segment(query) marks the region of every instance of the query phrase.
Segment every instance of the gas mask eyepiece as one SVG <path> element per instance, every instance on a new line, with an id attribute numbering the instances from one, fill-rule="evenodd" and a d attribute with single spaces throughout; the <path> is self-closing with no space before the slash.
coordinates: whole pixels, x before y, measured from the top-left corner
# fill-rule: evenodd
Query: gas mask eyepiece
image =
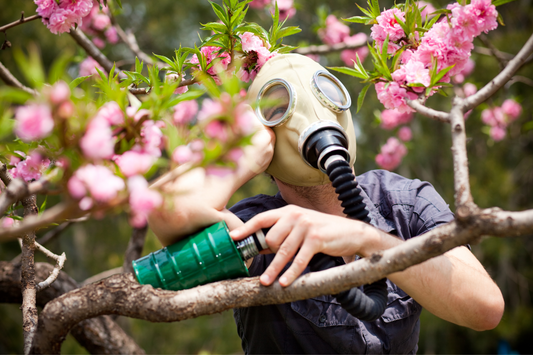
<path id="1" fill-rule="evenodd" d="M 318 70 L 313 76 L 311 82 L 311 87 L 316 98 L 325 106 L 336 113 L 340 113 L 349 109 L 351 105 L 351 98 L 345 86 L 334 76 L 326 70 Z"/>

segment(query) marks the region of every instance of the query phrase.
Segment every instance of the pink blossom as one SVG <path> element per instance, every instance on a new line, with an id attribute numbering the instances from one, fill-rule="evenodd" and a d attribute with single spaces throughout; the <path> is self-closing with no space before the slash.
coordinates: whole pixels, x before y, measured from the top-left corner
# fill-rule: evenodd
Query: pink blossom
<path id="1" fill-rule="evenodd" d="M 50 91 L 50 101 L 54 104 L 59 104 L 69 99 L 70 97 L 70 88 L 68 84 L 63 81 L 57 81 L 52 87 Z"/>
<path id="2" fill-rule="evenodd" d="M 194 118 L 198 112 L 198 104 L 196 100 L 187 100 L 189 101 L 184 101 L 177 104 L 174 108 L 173 120 L 176 125 L 185 125 L 190 123 Z"/>
<path id="3" fill-rule="evenodd" d="M 490 134 L 491 138 L 495 141 L 500 141 L 504 139 L 506 135 L 506 129 L 499 126 L 492 126 L 490 130 Z"/>
<path id="4" fill-rule="evenodd" d="M 80 19 L 87 16 L 91 11 L 93 7 L 93 0 L 60 0 L 60 7 L 68 9 L 77 15 Z"/>
<path id="5" fill-rule="evenodd" d="M 66 101 L 62 103 L 61 103 L 58 109 L 57 110 L 57 116 L 60 118 L 66 119 L 70 118 L 73 114 L 75 109 L 74 104 L 70 101 Z"/>
<path id="6" fill-rule="evenodd" d="M 102 118 L 110 125 L 120 125 L 124 123 L 124 114 L 122 110 L 118 104 L 114 101 L 111 101 L 104 104 L 99 110 L 97 115 Z"/>
<path id="7" fill-rule="evenodd" d="M 470 75 L 473 71 L 475 67 L 475 62 L 470 58 L 469 58 L 466 63 L 462 71 L 453 77 L 453 81 L 456 83 L 460 83 L 464 82 L 465 78 L 466 77 Z"/>
<path id="8" fill-rule="evenodd" d="M 389 53 L 393 53 L 397 49 L 394 43 L 405 37 L 405 33 L 397 21 L 396 22 L 395 15 L 399 20 L 405 21 L 405 16 L 403 12 L 396 8 L 392 8 L 394 9 L 387 10 L 381 13 L 377 18 L 378 23 L 373 25 L 371 29 L 371 37 L 376 41 L 376 45 L 381 48 L 388 35 L 389 39 Z"/>
<path id="9" fill-rule="evenodd" d="M 435 7 L 431 4 L 427 2 L 423 1 L 419 1 L 418 3 L 418 7 L 421 9 L 424 8 L 421 12 L 421 17 L 423 21 L 426 19 L 426 15 L 428 19 L 432 17 L 430 14 L 436 11 Z"/>
<path id="10" fill-rule="evenodd" d="M 220 102 L 218 101 L 214 101 L 210 99 L 205 99 L 202 104 L 202 107 L 198 114 L 198 121 L 203 121 L 209 118 L 220 116 L 224 114 L 224 108 Z"/>
<path id="11" fill-rule="evenodd" d="M 165 80 L 170 83 L 179 82 L 180 82 L 184 79 L 183 74 L 181 75 L 179 75 L 175 73 L 170 73 L 172 74 L 168 74 L 165 76 Z M 174 94 L 182 94 L 188 91 L 188 86 L 185 86 L 187 85 L 179 87 L 179 86 L 175 89 Z"/>
<path id="12" fill-rule="evenodd" d="M 246 135 L 253 133 L 255 130 L 255 123 L 257 118 L 251 107 L 243 102 L 242 102 L 235 108 L 235 123 L 238 128 L 238 130 L 241 134 Z"/>
<path id="13" fill-rule="evenodd" d="M 329 15 L 326 19 L 326 27 L 318 31 L 318 34 L 324 43 L 331 45 L 343 42 L 346 37 L 350 35 L 350 30 L 348 26 L 339 21 L 334 15 Z"/>
<path id="14" fill-rule="evenodd" d="M 85 211 L 89 210 L 94 206 L 94 202 L 93 199 L 87 196 L 84 196 L 79 202 L 79 206 L 81 210 Z"/>
<path id="15" fill-rule="evenodd" d="M 50 16 L 49 21 L 47 25 L 48 29 L 54 34 L 59 34 L 70 31 L 70 30 L 77 22 L 81 22 L 81 19 L 77 15 L 77 14 L 70 10 L 66 9 L 59 8 Z"/>
<path id="16" fill-rule="evenodd" d="M 242 47 L 243 52 L 256 51 L 260 48 L 264 47 L 264 44 L 262 39 L 250 32 L 246 32 L 241 35 L 240 35 Z"/>
<path id="17" fill-rule="evenodd" d="M 101 13 L 96 15 L 92 17 L 92 24 L 93 28 L 99 31 L 102 31 L 111 24 L 110 18 L 106 15 Z"/>
<path id="18" fill-rule="evenodd" d="M 147 172 L 152 166 L 156 162 L 156 157 L 148 154 L 135 151 L 127 151 L 121 155 L 116 157 L 115 161 L 124 176 L 129 177 L 136 175 L 143 174 Z"/>
<path id="19" fill-rule="evenodd" d="M 366 47 L 359 47 L 361 48 L 343 50 L 340 56 L 344 63 L 348 66 L 353 66 L 356 61 L 357 55 L 362 63 L 363 62 L 369 53 L 369 49 Z"/>
<path id="20" fill-rule="evenodd" d="M 73 175 L 69 180 L 67 184 L 68 190 L 72 197 L 79 199 L 83 197 L 89 193 L 97 202 L 107 202 L 116 197 L 117 197 L 119 191 L 124 189 L 125 185 L 123 180 L 113 174 L 109 168 L 103 166 L 88 164 L 75 171 Z M 87 201 L 84 201 L 85 206 L 87 206 Z"/>
<path id="21" fill-rule="evenodd" d="M 388 130 L 392 129 L 400 125 L 409 123 L 412 120 L 413 116 L 412 112 L 402 113 L 394 109 L 395 110 L 383 110 L 381 114 L 381 127 Z"/>
<path id="22" fill-rule="evenodd" d="M 137 122 L 146 116 L 151 116 L 151 112 L 149 110 L 145 109 L 139 109 L 138 107 L 130 106 L 126 108 L 126 113 L 128 117 L 133 118 L 134 121 Z"/>
<path id="23" fill-rule="evenodd" d="M 20 178 L 27 182 L 40 179 L 44 170 L 48 168 L 50 164 L 50 160 L 39 153 L 34 151 L 28 156 L 23 160 L 17 163 L 14 168 L 10 170 L 11 175 L 15 178 Z"/>
<path id="24" fill-rule="evenodd" d="M 98 75 L 98 73 L 95 68 L 97 68 L 102 71 L 104 71 L 103 67 L 91 57 L 87 57 L 85 60 L 80 63 L 79 75 L 81 76 Z"/>
<path id="25" fill-rule="evenodd" d="M 54 123 L 50 107 L 44 104 L 31 104 L 17 108 L 15 112 L 15 128 L 14 128 L 16 135 L 26 142 L 38 140 L 44 138 L 50 134 L 54 127 Z"/>
<path id="26" fill-rule="evenodd" d="M 43 19 L 43 23 L 45 19 L 48 20 L 54 11 L 55 12 L 59 7 L 59 6 L 55 0 L 34 0 L 34 3 L 38 6 L 36 11 Z"/>
<path id="27" fill-rule="evenodd" d="M 80 141 L 80 146 L 85 156 L 92 159 L 110 159 L 114 154 L 115 138 L 113 137 L 111 129 L 108 122 L 103 118 L 97 115 L 89 124 L 86 132 Z"/>
<path id="28" fill-rule="evenodd" d="M 12 227 L 14 223 L 14 219 L 13 219 L 10 217 L 6 217 L 1 219 L 1 224 L 2 228 L 8 228 Z"/>
<path id="29" fill-rule="evenodd" d="M 156 191 L 148 188 L 148 182 L 141 176 L 133 176 L 128 179 L 128 189 L 130 193 L 129 202 L 132 214 L 130 221 L 133 226 L 137 228 L 145 227 L 146 223 L 146 219 L 149 213 L 154 209 L 158 207 L 162 204 L 163 200 L 162 196 Z"/>
<path id="30" fill-rule="evenodd" d="M 465 97 L 468 97 L 476 93 L 477 92 L 477 88 L 475 84 L 471 83 L 467 83 L 463 85 L 463 90 Z"/>
<path id="31" fill-rule="evenodd" d="M 200 163 L 203 158 L 203 151 L 202 153 L 203 145 L 199 150 L 198 147 L 194 147 L 194 144 L 190 144 L 188 145 L 182 145 L 177 147 L 174 151 L 172 155 L 172 160 L 179 164 L 184 164 L 189 162 L 196 163 Z"/>
<path id="32" fill-rule="evenodd" d="M 213 76 L 216 75 L 217 68 L 220 68 L 220 70 L 226 70 L 228 65 L 232 61 L 230 55 L 226 52 L 219 53 L 222 48 L 210 46 L 206 46 L 201 48 L 201 53 L 206 57 L 207 65 L 216 60 L 215 65 L 211 66 L 207 71 L 207 73 Z M 190 61 L 193 64 L 198 64 L 199 62 L 198 58 L 196 54 L 194 54 Z"/>
<path id="33" fill-rule="evenodd" d="M 399 86 L 397 82 L 390 82 L 387 87 L 386 84 L 382 82 L 375 83 L 376 92 L 379 100 L 387 109 L 396 109 L 402 113 L 414 112 L 415 111 L 406 104 L 405 98 L 416 99 L 416 94 L 408 92 L 403 88 Z"/>
<path id="34" fill-rule="evenodd" d="M 110 26 L 104 33 L 104 34 L 108 42 L 112 44 L 116 44 L 119 40 L 119 38 L 115 27 L 114 26 Z"/>
<path id="35" fill-rule="evenodd" d="M 101 49 L 103 49 L 105 46 L 105 41 L 98 37 L 94 37 L 93 39 L 92 37 L 92 42 L 93 42 L 95 46 Z"/>
<path id="36" fill-rule="evenodd" d="M 349 45 L 358 46 L 356 45 L 365 46 L 366 49 L 366 44 L 368 40 L 368 36 L 364 33 L 361 32 L 353 35 L 344 37 L 343 42 L 348 45 Z"/>
<path id="37" fill-rule="evenodd" d="M 376 156 L 375 160 L 378 165 L 382 168 L 388 170 L 393 170 L 400 164 L 402 159 L 407 153 L 407 148 L 398 139 L 394 137 L 390 137 L 385 145 L 381 147 L 381 152 Z"/>
<path id="38" fill-rule="evenodd" d="M 398 132 L 398 136 L 402 141 L 406 142 L 411 140 L 412 138 L 412 132 L 410 128 L 406 126 L 403 127 L 402 126 Z"/>
<path id="39" fill-rule="evenodd" d="M 479 33 L 483 32 L 487 33 L 489 31 L 494 29 L 498 27 L 497 19 L 498 13 L 495 6 L 491 2 L 490 0 L 473 0 L 470 5 L 466 6 L 472 13 L 476 15 L 476 23 Z"/>
<path id="40" fill-rule="evenodd" d="M 408 83 L 417 83 L 422 84 L 426 87 L 429 87 L 431 81 L 429 73 L 429 69 L 426 69 L 423 63 L 413 59 L 408 61 L 405 65 L 403 65 L 391 75 L 393 79 L 398 82 L 404 81 Z"/>
<path id="41" fill-rule="evenodd" d="M 206 174 L 223 178 L 232 174 L 234 170 L 228 167 L 227 167 L 212 165 L 206 167 Z"/>
<path id="42" fill-rule="evenodd" d="M 227 156 L 229 160 L 235 163 L 238 163 L 240 159 L 244 156 L 244 152 L 243 152 L 242 148 L 235 148 L 229 151 Z"/>
<path id="43" fill-rule="evenodd" d="M 163 134 L 157 123 L 151 120 L 148 120 L 143 123 L 141 130 L 141 134 L 143 146 L 141 151 L 152 156 L 157 158 L 161 156 L 161 150 L 164 144 Z"/>
<path id="44" fill-rule="evenodd" d="M 227 129 L 225 124 L 220 121 L 216 120 L 213 120 L 207 124 L 205 128 L 205 133 L 208 137 L 217 139 L 222 142 L 226 142 L 228 138 L 228 134 Z"/>
<path id="45" fill-rule="evenodd" d="M 319 62 L 320 60 L 320 55 L 316 54 L 307 54 L 306 57 L 307 57 L 315 61 L 315 62 Z"/>
<path id="46" fill-rule="evenodd" d="M 296 11 L 294 7 L 294 1 L 292 0 L 273 0 L 277 2 L 279 13 L 279 19 L 282 21 L 291 18 L 295 15 Z M 272 14 L 274 11 L 274 7 L 271 11 Z"/>
<path id="47" fill-rule="evenodd" d="M 253 1 L 249 3 L 249 5 L 251 8 L 262 9 L 266 6 L 271 4 L 271 0 L 253 0 Z"/>
<path id="48" fill-rule="evenodd" d="M 14 166 L 16 166 L 21 160 L 22 159 L 16 156 L 12 155 L 10 158 L 10 162 L 9 165 Z"/>
<path id="49" fill-rule="evenodd" d="M 522 111 L 522 106 L 514 100 L 510 99 L 506 99 L 503 103 L 501 107 L 504 113 L 508 116 L 510 121 L 514 120 L 519 117 Z"/>
<path id="50" fill-rule="evenodd" d="M 59 34 L 70 31 L 70 30 L 75 24 L 82 25 L 82 18 L 86 16 L 90 13 L 93 6 L 93 0 L 60 0 L 59 4 L 54 0 L 35 0 L 34 2 L 38 5 L 37 12 L 42 17 L 42 21 L 52 33 Z"/>
<path id="51" fill-rule="evenodd" d="M 490 126 L 495 126 L 497 123 L 493 113 L 492 109 L 484 109 L 481 114 L 481 116 L 482 122 Z"/>

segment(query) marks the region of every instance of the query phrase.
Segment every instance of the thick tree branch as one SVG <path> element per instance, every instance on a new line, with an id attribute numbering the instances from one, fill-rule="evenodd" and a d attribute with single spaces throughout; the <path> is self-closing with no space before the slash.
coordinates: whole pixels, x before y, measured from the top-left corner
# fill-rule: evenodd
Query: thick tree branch
<path id="1" fill-rule="evenodd" d="M 533 52 L 533 34 L 519 52 L 512 60 L 510 60 L 504 70 L 499 73 L 491 82 L 486 85 L 475 94 L 465 99 L 462 108 L 464 112 L 474 108 L 489 98 L 498 90 L 507 83 L 520 67 L 525 63 L 527 59 Z"/>
<path id="2" fill-rule="evenodd" d="M 0 79 L 5 82 L 6 85 L 18 88 L 30 94 L 35 96 L 39 94 L 34 90 L 30 88 L 25 86 L 14 76 L 12 74 L 0 61 Z"/>
<path id="3" fill-rule="evenodd" d="M 307 47 L 297 48 L 292 52 L 304 55 L 315 54 L 326 54 L 340 51 L 348 49 L 354 49 L 362 47 L 367 45 L 367 41 L 365 40 L 358 43 L 352 43 L 350 44 L 340 43 L 332 45 L 322 44 L 324 45 L 312 45 Z"/>
<path id="4" fill-rule="evenodd" d="M 414 109 L 419 113 L 425 116 L 438 121 L 448 123 L 450 122 L 449 114 L 444 112 L 432 109 L 422 104 L 420 101 L 416 100 L 408 100 L 406 101 L 409 106 Z"/>
<path id="5" fill-rule="evenodd" d="M 258 277 L 247 278 L 231 281 L 222 281 L 187 290 L 176 292 L 162 290 L 137 284 L 132 274 L 116 275 L 101 281 L 70 292 L 47 304 L 41 315 L 38 334 L 33 351 L 45 353 L 60 353 L 60 340 L 73 325 L 84 319 L 105 314 L 116 314 L 158 322 L 173 322 L 224 311 L 231 308 L 283 303 L 326 294 L 333 294 L 352 287 L 376 281 L 391 273 L 400 271 L 459 246 L 475 241 L 483 235 L 505 236 L 510 235 L 517 236 L 533 233 L 533 210 L 518 212 L 507 212 L 488 208 L 472 216 L 463 223 L 452 222 L 434 229 L 423 235 L 409 240 L 398 246 L 346 265 L 321 272 L 308 274 L 301 277 L 288 287 L 284 288 L 277 283 L 269 287 L 261 286 Z M 500 227 L 504 219 L 506 228 Z"/>
<path id="6" fill-rule="evenodd" d="M 0 27 L 0 32 L 4 32 L 11 28 L 15 27 L 21 24 L 35 20 L 41 18 L 41 16 L 37 15 L 33 15 L 29 17 L 25 18 L 24 16 L 24 12 L 22 10 L 21 14 L 21 18 L 18 20 L 4 26 Z"/>
<path id="7" fill-rule="evenodd" d="M 126 334 L 108 315 L 95 318 L 88 319 L 79 323 L 72 328 L 71 333 L 80 344 L 93 354 L 144 354 L 143 349 L 138 346 L 133 339 Z M 0 261 L 0 303 L 17 303 L 22 303 L 20 283 L 20 267 L 8 262 Z M 60 272 L 57 280 L 48 288 L 42 291 L 37 294 L 37 303 L 40 307 L 44 307 L 51 300 L 78 287 L 77 283 L 64 272 Z M 52 272 L 53 266 L 47 263 L 36 263 L 36 279 L 44 279 Z"/>

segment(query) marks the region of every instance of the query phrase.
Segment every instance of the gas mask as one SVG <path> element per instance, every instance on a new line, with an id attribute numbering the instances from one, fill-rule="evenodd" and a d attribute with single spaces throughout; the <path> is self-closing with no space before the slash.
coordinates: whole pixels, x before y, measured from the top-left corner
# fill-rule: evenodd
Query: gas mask
<path id="1" fill-rule="evenodd" d="M 283 54 L 270 59 L 260 70 L 249 89 L 248 96 L 251 101 L 256 101 L 256 115 L 263 124 L 273 129 L 276 135 L 276 144 L 272 161 L 266 172 L 284 182 L 299 186 L 312 186 L 325 184 L 330 182 L 324 166 L 328 156 L 335 154 L 343 156 L 352 166 L 355 161 L 356 151 L 356 140 L 350 112 L 351 99 L 344 85 L 334 76 L 317 63 L 309 58 L 298 54 Z"/>

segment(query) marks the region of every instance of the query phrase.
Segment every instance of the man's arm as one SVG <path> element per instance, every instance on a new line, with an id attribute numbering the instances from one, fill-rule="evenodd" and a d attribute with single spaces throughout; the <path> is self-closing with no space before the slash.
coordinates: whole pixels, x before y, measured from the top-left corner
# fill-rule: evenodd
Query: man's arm
<path id="1" fill-rule="evenodd" d="M 204 168 L 196 168 L 191 170 L 189 165 L 183 165 L 165 175 L 150 187 L 159 190 L 166 196 L 166 205 L 152 212 L 148 218 L 149 226 L 164 246 L 174 243 L 180 239 L 214 223 L 225 220 L 231 230 L 243 223 L 237 217 L 225 209 L 227 203 L 234 192 L 246 182 L 266 169 L 272 159 L 275 136 L 272 131 L 261 126 L 252 139 L 252 144 L 244 149 L 245 153 L 239 162 L 239 167 L 234 173 L 224 177 L 207 174 Z"/>
<path id="2" fill-rule="evenodd" d="M 391 248 L 404 242 L 396 237 L 381 231 L 365 223 L 294 206 L 289 206 L 260 214 L 230 233 L 234 239 L 240 239 L 261 228 L 273 226 L 265 238 L 272 252 L 276 252 L 275 258 L 259 280 L 265 285 L 270 285 L 286 264 L 292 260 L 292 264 L 278 281 L 283 286 L 288 286 L 301 274 L 314 254 L 321 252 L 333 256 L 358 255 L 366 257 L 377 251 Z M 498 324 L 503 313 L 504 301 L 500 291 L 479 262 L 467 248 L 459 247 L 437 257 L 403 271 L 389 275 L 390 279 L 430 312 L 448 321 L 477 330 L 493 329 Z"/>

